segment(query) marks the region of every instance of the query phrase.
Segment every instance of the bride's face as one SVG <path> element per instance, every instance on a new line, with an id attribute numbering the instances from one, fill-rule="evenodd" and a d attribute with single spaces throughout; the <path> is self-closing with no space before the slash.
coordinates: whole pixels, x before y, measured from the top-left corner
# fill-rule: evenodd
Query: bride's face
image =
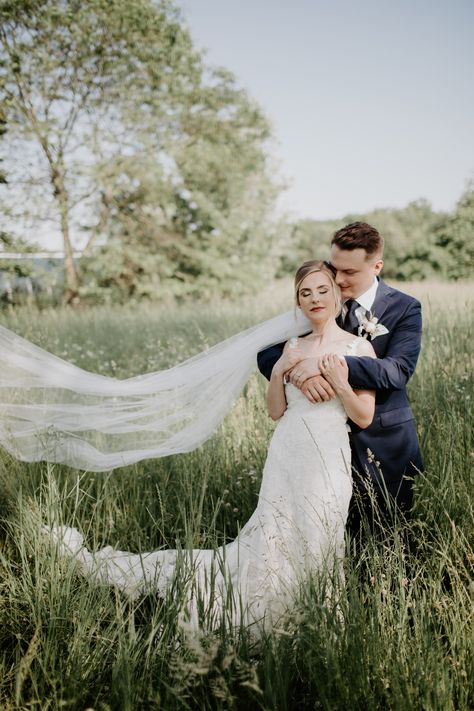
<path id="1" fill-rule="evenodd" d="M 313 321 L 321 322 L 335 317 L 336 313 L 336 308 L 334 287 L 330 280 L 329 276 L 322 272 L 314 272 L 307 275 L 301 283 L 298 290 L 298 304 L 306 317 Z"/>

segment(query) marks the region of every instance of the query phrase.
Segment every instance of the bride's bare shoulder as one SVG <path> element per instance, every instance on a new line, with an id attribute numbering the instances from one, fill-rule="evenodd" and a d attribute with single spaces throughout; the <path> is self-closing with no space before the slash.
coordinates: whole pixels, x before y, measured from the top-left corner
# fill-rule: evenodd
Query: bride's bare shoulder
<path id="1" fill-rule="evenodd" d="M 350 339 L 349 344 L 351 350 L 354 355 L 363 356 L 376 357 L 376 355 L 372 345 L 368 340 L 362 337 L 357 337 Z"/>
<path id="2" fill-rule="evenodd" d="M 312 331 L 301 336 L 291 338 L 286 342 L 286 346 L 291 347 L 296 347 L 306 349 L 312 345 L 314 341 L 314 337 Z"/>

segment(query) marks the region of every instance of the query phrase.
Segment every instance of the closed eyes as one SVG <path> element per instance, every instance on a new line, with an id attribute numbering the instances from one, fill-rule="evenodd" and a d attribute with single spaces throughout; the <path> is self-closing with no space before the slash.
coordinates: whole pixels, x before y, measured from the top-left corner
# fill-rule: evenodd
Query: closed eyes
<path id="1" fill-rule="evenodd" d="M 309 290 L 301 290 L 300 292 L 300 296 L 305 297 L 305 296 L 309 296 L 313 293 Z M 327 293 L 328 293 L 328 289 L 323 289 L 325 290 L 318 290 L 318 292 L 316 293 L 323 295 Z"/>

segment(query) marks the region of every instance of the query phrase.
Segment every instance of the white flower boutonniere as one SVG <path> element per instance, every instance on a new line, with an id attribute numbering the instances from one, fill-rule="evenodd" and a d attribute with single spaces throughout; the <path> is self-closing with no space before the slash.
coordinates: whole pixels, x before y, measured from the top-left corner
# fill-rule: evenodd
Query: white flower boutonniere
<path id="1" fill-rule="evenodd" d="M 362 306 L 355 310 L 355 314 L 359 322 L 358 335 L 372 340 L 378 336 L 389 333 L 388 329 L 383 324 L 379 323 L 378 318 L 369 311 L 368 316 L 366 311 Z"/>

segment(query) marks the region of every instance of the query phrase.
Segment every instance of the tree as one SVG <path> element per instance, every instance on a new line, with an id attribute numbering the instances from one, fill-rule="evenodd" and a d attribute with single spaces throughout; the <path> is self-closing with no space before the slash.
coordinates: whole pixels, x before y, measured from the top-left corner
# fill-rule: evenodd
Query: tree
<path id="1" fill-rule="evenodd" d="M 132 292 L 147 291 L 147 272 L 184 284 L 182 291 L 192 291 L 193 281 L 213 280 L 234 255 L 245 266 L 245 254 L 254 258 L 258 223 L 261 231 L 276 191 L 268 177 L 264 148 L 270 128 L 258 109 L 236 85 L 230 73 L 206 70 L 171 2 L 145 0 L 0 0 L 0 96 L 4 101 L 19 155 L 36 146 L 46 173 L 45 179 L 29 176 L 37 195 L 46 185 L 60 224 L 64 244 L 67 300 L 74 300 L 80 291 L 80 275 L 73 259 L 72 230 L 85 237 L 84 253 L 90 256 L 98 244 L 104 259 L 88 259 L 82 291 L 113 284 L 128 284 Z M 257 253 L 265 253 L 268 237 Z"/>
<path id="2" fill-rule="evenodd" d="M 153 108 L 155 119 L 162 95 L 168 93 L 171 82 L 178 84 L 188 80 L 198 59 L 192 52 L 188 35 L 180 27 L 173 10 L 165 2 L 154 6 L 146 0 L 90 0 L 86 2 L 61 0 L 4 0 L 0 4 L 0 95 L 3 100 L 11 134 L 15 134 L 17 150 L 26 149 L 25 144 L 32 143 L 38 148 L 47 171 L 50 193 L 57 210 L 64 245 L 67 300 L 75 299 L 79 286 L 78 272 L 74 263 L 71 230 L 74 208 L 96 194 L 96 187 L 91 179 L 91 168 L 95 161 L 95 147 L 117 130 L 116 140 L 107 146 L 114 156 L 120 149 L 117 140 L 126 139 L 127 127 L 124 123 L 125 108 L 134 106 L 134 117 L 138 122 Z M 101 126 L 107 126 L 103 136 Z"/>
<path id="3" fill-rule="evenodd" d="M 455 280 L 474 277 L 474 180 L 470 180 L 454 211 L 439 227 L 436 233 L 436 245 L 443 250 L 446 256 L 448 276 Z"/>
<path id="4" fill-rule="evenodd" d="M 234 78 L 227 71 L 204 72 L 199 84 L 182 99 L 178 128 L 167 145 L 166 162 L 160 160 L 153 146 L 153 134 L 149 132 L 140 137 L 143 156 L 139 161 L 133 156 L 121 156 L 113 167 L 108 161 L 99 179 L 107 187 L 103 193 L 102 218 L 110 239 L 87 265 L 85 290 L 96 293 L 105 287 L 116 291 L 114 298 L 189 296 L 210 297 L 217 293 L 228 294 L 255 289 L 258 284 L 273 277 L 281 240 L 278 225 L 274 223 L 271 212 L 278 189 L 270 179 L 264 147 L 270 133 L 267 121 L 243 91 L 236 87 Z"/>
<path id="5" fill-rule="evenodd" d="M 312 259 L 329 259 L 330 241 L 333 234 L 344 222 L 340 220 L 317 220 L 305 219 L 288 226 L 289 233 L 288 247 L 282 255 L 276 276 L 293 275 L 300 264 L 304 261 Z"/>

